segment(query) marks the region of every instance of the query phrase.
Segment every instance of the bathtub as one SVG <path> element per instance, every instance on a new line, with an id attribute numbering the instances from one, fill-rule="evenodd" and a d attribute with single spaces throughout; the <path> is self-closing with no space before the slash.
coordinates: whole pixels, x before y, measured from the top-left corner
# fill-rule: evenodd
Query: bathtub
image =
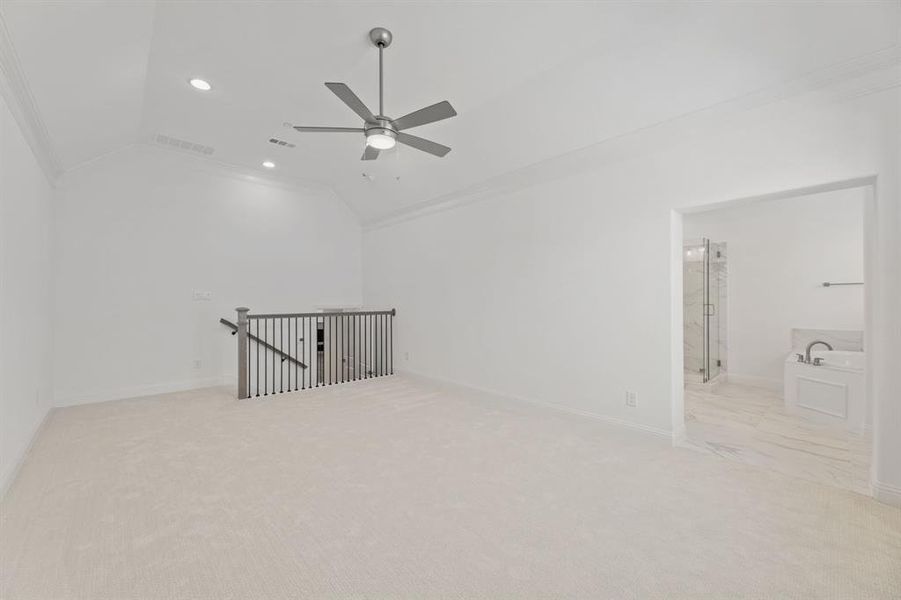
<path id="1" fill-rule="evenodd" d="M 866 356 L 863 352 L 845 351 L 813 351 L 810 359 L 821 358 L 823 363 L 819 366 L 798 362 L 797 351 L 789 355 L 784 364 L 784 398 L 786 409 L 791 413 L 803 416 L 819 423 L 837 425 L 856 432 L 862 432 L 866 427 L 867 411 L 864 373 Z"/>

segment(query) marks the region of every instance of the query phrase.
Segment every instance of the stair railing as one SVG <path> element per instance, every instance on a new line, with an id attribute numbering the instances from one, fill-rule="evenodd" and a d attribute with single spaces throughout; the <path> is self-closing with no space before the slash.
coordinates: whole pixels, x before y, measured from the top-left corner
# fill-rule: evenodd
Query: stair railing
<path id="1" fill-rule="evenodd" d="M 237 338 L 238 354 L 238 398 L 245 398 L 307 389 L 393 374 L 393 347 L 395 310 L 261 314 L 250 314 L 250 309 L 241 307 L 237 309 L 237 322 L 233 324 L 225 319 L 219 321 L 231 329 Z"/>

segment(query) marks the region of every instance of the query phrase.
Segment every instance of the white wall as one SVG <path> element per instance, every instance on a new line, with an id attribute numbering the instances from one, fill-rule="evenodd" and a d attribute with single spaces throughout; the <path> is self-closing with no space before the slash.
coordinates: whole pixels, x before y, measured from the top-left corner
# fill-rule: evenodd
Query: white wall
<path id="1" fill-rule="evenodd" d="M 26 142 L 4 99 L 0 95 L 0 495 L 4 492 L 22 459 L 36 430 L 52 404 L 52 272 L 51 231 L 53 190 Z"/>
<path id="2" fill-rule="evenodd" d="M 521 174 L 522 184 L 507 180 L 492 190 L 491 184 L 446 210 L 432 207 L 417 217 L 370 228 L 364 235 L 364 297 L 367 303 L 397 306 L 399 367 L 433 376 L 664 431 L 678 430 L 681 424 L 672 407 L 679 388 L 673 362 L 682 360 L 674 336 L 681 342 L 681 320 L 674 309 L 671 282 L 673 274 L 672 211 L 733 199 L 878 174 L 875 269 L 880 283 L 872 286 L 874 317 L 880 324 L 871 340 L 876 357 L 889 356 L 901 346 L 901 318 L 897 310 L 899 285 L 898 254 L 898 92 L 892 90 L 837 103 L 798 99 L 747 111 L 710 136 L 690 138 L 654 153 L 609 160 L 573 158 L 571 165 L 544 164 Z M 882 357 L 874 361 L 874 388 L 884 417 L 877 429 L 876 479 L 886 490 L 901 489 L 901 377 Z M 639 392 L 638 407 L 629 409 L 623 400 L 627 388 Z"/>
<path id="3" fill-rule="evenodd" d="M 790 198 L 753 202 L 745 205 L 686 215 L 683 222 L 684 239 L 706 238 L 727 244 L 727 339 L 729 375 L 734 378 L 773 385 L 781 389 L 784 361 L 791 349 L 791 328 L 864 330 L 864 288 L 855 286 L 823 288 L 821 282 L 858 282 L 864 279 L 864 226 L 863 217 L 864 189 L 856 188 Z"/>
<path id="4" fill-rule="evenodd" d="M 235 376 L 235 340 L 217 320 L 223 316 L 234 322 L 236 306 L 249 306 L 253 312 L 292 312 L 324 306 L 359 305 L 361 300 L 361 232 L 357 218 L 329 190 L 295 187 L 233 173 L 194 156 L 139 144 L 67 173 L 61 183 L 56 225 L 55 396 L 58 405 L 97 401 L 216 384 Z M 192 299 L 194 290 L 213 292 L 213 300 L 197 302 Z"/>

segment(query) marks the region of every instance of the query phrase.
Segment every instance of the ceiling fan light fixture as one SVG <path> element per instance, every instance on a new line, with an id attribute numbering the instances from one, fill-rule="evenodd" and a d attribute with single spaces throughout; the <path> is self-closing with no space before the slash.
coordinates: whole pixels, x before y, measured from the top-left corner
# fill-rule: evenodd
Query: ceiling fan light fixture
<path id="1" fill-rule="evenodd" d="M 210 91 L 212 88 L 211 84 L 207 81 L 199 78 L 192 78 L 189 82 L 191 86 L 198 90 L 203 91 Z"/>
<path id="2" fill-rule="evenodd" d="M 395 146 L 396 142 L 395 136 L 390 133 L 388 129 L 381 131 L 367 132 L 366 142 L 368 146 L 370 146 L 379 150 L 387 150 L 392 148 Z"/>

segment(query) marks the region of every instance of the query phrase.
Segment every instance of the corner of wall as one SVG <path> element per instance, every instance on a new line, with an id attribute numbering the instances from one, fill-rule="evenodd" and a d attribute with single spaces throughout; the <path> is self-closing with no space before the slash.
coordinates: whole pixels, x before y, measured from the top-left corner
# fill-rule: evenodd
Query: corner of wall
<path id="1" fill-rule="evenodd" d="M 18 453 L 11 460 L 5 472 L 0 475 L 0 501 L 4 498 L 12 486 L 30 451 L 41 432 L 49 421 L 55 407 L 44 407 L 43 413 L 32 428 L 28 436 L 28 443 L 20 449 Z"/>

